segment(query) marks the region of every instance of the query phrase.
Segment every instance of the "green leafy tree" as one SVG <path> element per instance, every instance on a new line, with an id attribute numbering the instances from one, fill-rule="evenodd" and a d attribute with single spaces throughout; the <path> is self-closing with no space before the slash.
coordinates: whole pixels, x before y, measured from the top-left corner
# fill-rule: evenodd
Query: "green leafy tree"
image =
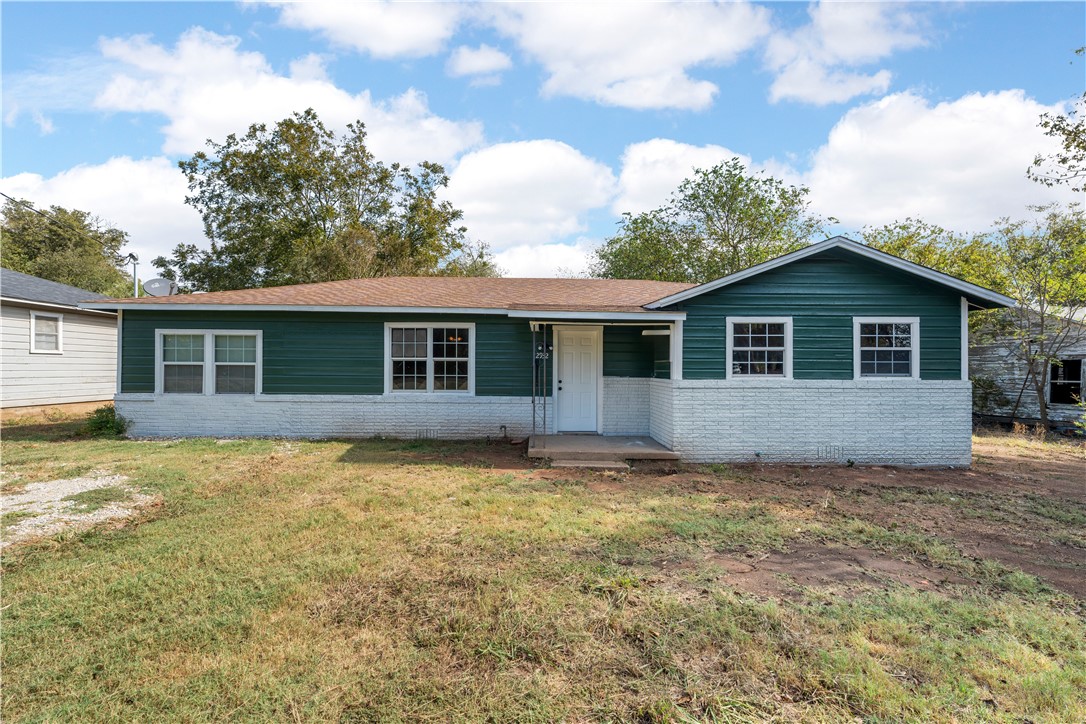
<path id="1" fill-rule="evenodd" d="M 770 176 L 749 173 L 737 157 L 709 169 L 698 169 L 691 178 L 684 180 L 663 207 L 638 214 L 624 214 L 618 233 L 604 242 L 596 251 L 591 267 L 592 275 L 608 278 L 638 278 L 701 283 L 727 275 L 807 245 L 811 240 L 825 235 L 825 227 L 836 221 L 811 214 L 807 188 L 792 186 Z"/>
<path id="2" fill-rule="evenodd" d="M 0 249 L 3 266 L 11 270 L 113 296 L 131 296 L 132 278 L 123 271 L 124 257 L 120 252 L 129 239 L 126 233 L 109 225 L 88 212 L 54 206 L 39 214 L 28 202 L 7 200 L 2 211 L 2 245 Z"/>
<path id="3" fill-rule="evenodd" d="M 909 218 L 878 227 L 865 227 L 860 235 L 863 242 L 872 247 L 907 260 L 1002 293 L 1007 292 L 1006 266 L 1001 263 L 999 243 L 988 234 L 961 234 L 918 219 Z"/>
<path id="4" fill-rule="evenodd" d="M 177 246 L 171 258 L 160 257 L 153 262 L 167 277 L 179 280 L 187 290 L 222 290 L 401 274 L 495 273 L 485 246 L 471 244 L 461 223 L 463 213 L 438 196 L 449 180 L 441 165 L 423 162 L 415 169 L 379 162 L 366 147 L 364 124 L 352 122 L 341 137 L 326 128 L 311 108 L 270 126 L 254 123 L 244 136 L 229 135 L 223 144 L 208 140 L 209 152 L 200 152 L 178 164 L 187 177 L 190 194 L 185 200 L 201 213 L 211 248 L 205 251 L 191 244 Z"/>
<path id="5" fill-rule="evenodd" d="M 1049 155 L 1037 154 L 1031 167 L 1027 169 L 1027 176 L 1038 182 L 1050 187 L 1065 183 L 1078 193 L 1086 192 L 1086 92 L 1075 103 L 1069 114 L 1042 114 L 1039 125 L 1046 135 L 1055 139 L 1061 144 L 1057 151 Z M 1075 53 L 1081 56 L 1086 55 L 1086 47 L 1081 47 Z"/>

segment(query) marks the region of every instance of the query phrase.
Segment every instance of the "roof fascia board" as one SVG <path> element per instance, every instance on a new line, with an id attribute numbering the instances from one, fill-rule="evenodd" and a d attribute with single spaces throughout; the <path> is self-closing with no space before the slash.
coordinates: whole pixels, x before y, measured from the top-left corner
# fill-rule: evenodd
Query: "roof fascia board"
<path id="1" fill-rule="evenodd" d="M 490 308 L 416 307 L 350 306 L 315 305 L 264 305 L 242 304 L 204 304 L 136 303 L 115 302 L 111 303 L 83 303 L 78 306 L 85 309 L 155 310 L 232 311 L 269 311 L 362 313 L 411 314 L 461 314 L 504 315 L 507 310 Z"/>
<path id="2" fill-rule="evenodd" d="M 686 312 L 592 312 L 529 310 L 513 310 L 489 308 L 413 307 L 285 305 L 203 304 L 137 303 L 95 303 L 80 303 L 80 309 L 138 310 L 205 311 L 332 312 L 343 313 L 422 314 L 440 314 L 444 315 L 467 314 L 505 316 L 516 318 L 606 320 L 651 320 L 670 321 L 686 319 Z"/>
<path id="3" fill-rule="evenodd" d="M 617 320 L 666 321 L 685 320 L 686 312 L 590 312 L 558 311 L 550 312 L 538 310 L 508 310 L 508 316 L 512 318 L 527 318 L 538 321 L 551 320 Z"/>
<path id="4" fill-rule="evenodd" d="M 0 302 L 9 304 L 40 308 L 66 310 L 73 312 L 84 312 L 88 314 L 115 316 L 115 312 L 98 310 L 98 309 L 85 308 L 81 305 L 70 305 L 42 302 L 34 300 L 29 300 L 11 297 L 0 297 Z"/>
<path id="5" fill-rule="evenodd" d="M 1018 304 L 1012 298 L 872 248 L 843 237 L 834 237 L 721 278 L 647 304 L 646 309 L 656 309 L 678 303 L 816 254 L 836 248 L 842 248 L 857 254 L 977 298 L 1012 308 Z"/>

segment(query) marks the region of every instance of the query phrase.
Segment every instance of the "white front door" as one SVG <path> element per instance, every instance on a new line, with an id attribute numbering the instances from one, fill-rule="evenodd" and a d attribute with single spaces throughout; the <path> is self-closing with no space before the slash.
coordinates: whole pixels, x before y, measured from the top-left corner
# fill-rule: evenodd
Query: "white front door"
<path id="1" fill-rule="evenodd" d="M 557 334 L 557 429 L 561 432 L 597 432 L 597 402 L 599 366 L 599 329 L 558 329 Z"/>

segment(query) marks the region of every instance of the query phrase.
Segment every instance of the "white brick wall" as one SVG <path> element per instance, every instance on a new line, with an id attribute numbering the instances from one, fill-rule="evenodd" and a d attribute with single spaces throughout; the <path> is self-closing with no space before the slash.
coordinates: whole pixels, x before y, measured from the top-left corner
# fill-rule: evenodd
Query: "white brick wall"
<path id="1" fill-rule="evenodd" d="M 949 465 L 968 466 L 971 462 L 971 389 L 969 381 L 927 381 L 901 380 L 742 382 L 716 380 L 702 381 L 672 381 L 673 449 L 689 461 L 845 462 L 849 460 L 864 464 Z M 663 423 L 653 429 L 665 430 Z"/>
<path id="2" fill-rule="evenodd" d="M 673 393 L 672 388 L 673 382 L 669 379 L 650 379 L 649 384 L 650 401 L 649 420 L 649 435 L 662 444 L 670 448 L 673 446 Z"/>
<path id="3" fill-rule="evenodd" d="M 509 436 L 519 437 L 531 434 L 531 397 L 449 397 L 401 395 L 391 396 L 275 395 L 248 396 L 119 394 L 114 398 L 118 412 L 130 422 L 129 434 L 136 437 L 228 436 L 323 437 L 360 437 L 383 436 L 402 438 L 429 437 L 456 439 L 502 436 L 502 424 Z"/>
<path id="4" fill-rule="evenodd" d="M 602 434 L 607 435 L 649 435 L 649 384 L 651 380 L 647 378 L 603 377 Z"/>
<path id="5" fill-rule="evenodd" d="M 754 382 L 604 378 L 604 434 L 648 434 L 692 462 L 732 461 L 872 463 L 969 466 L 971 459 L 970 386 L 969 382 L 894 380 Z M 511 437 L 531 433 L 531 399 L 524 397 L 340 396 L 228 396 L 123 394 L 116 397 L 117 410 L 132 423 L 129 434 L 139 437 L 212 436 L 356 437 L 371 436 L 465 438 L 502 435 L 502 424 Z"/>

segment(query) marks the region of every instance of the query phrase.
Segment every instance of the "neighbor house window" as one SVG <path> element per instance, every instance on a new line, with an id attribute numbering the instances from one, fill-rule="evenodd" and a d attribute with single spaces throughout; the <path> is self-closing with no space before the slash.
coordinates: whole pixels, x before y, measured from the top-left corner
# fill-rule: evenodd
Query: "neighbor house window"
<path id="1" fill-rule="evenodd" d="M 387 325 L 388 358 L 387 389 L 392 392 L 452 392 L 469 393 L 473 391 L 473 326 L 465 324 L 452 325 Z"/>
<path id="2" fill-rule="evenodd" d="M 168 394 L 256 394 L 259 386 L 261 333 L 246 331 L 169 330 L 159 332 L 159 391 Z"/>
<path id="3" fill-rule="evenodd" d="M 1054 404 L 1075 404 L 1082 399 L 1082 359 L 1065 359 L 1056 364 L 1051 365 L 1049 388 L 1049 403 Z"/>
<path id="4" fill-rule="evenodd" d="M 915 318 L 855 318 L 854 323 L 854 354 L 855 376 L 859 378 L 879 377 L 896 378 L 917 378 L 919 374 L 919 321 Z"/>
<path id="5" fill-rule="evenodd" d="M 729 378 L 764 378 L 768 377 L 791 378 L 792 344 L 792 322 L 790 318 L 728 318 L 727 354 L 729 362 Z"/>
<path id="6" fill-rule="evenodd" d="M 30 349 L 31 353 L 62 354 L 62 315 L 31 312 L 31 340 Z"/>

